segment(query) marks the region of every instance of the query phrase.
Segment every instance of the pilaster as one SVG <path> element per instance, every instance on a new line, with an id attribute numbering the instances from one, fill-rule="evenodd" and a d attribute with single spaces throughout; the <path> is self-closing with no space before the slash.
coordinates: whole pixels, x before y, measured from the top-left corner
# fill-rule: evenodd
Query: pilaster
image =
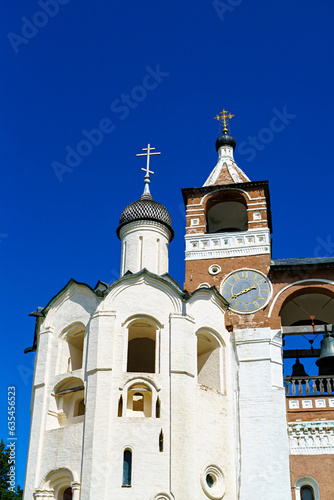
<path id="1" fill-rule="evenodd" d="M 239 392 L 240 454 L 241 471 L 240 476 L 240 500 L 257 500 L 261 498 L 271 498 L 271 500 L 291 499 L 289 467 L 289 448 L 286 424 L 285 398 L 283 389 L 282 360 L 278 358 L 277 351 L 280 337 L 277 331 L 266 328 L 234 330 L 237 356 L 239 364 L 238 382 Z M 280 366 L 280 380 L 278 380 L 278 366 Z"/>

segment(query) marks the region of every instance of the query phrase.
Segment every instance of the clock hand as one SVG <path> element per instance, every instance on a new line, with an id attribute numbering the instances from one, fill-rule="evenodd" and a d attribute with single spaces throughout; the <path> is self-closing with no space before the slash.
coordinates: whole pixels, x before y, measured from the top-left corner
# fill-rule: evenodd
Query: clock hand
<path id="1" fill-rule="evenodd" d="M 256 289 L 256 285 L 253 285 L 253 286 L 243 290 L 233 295 L 230 299 L 231 300 L 242 294 L 247 292 L 253 289 Z"/>

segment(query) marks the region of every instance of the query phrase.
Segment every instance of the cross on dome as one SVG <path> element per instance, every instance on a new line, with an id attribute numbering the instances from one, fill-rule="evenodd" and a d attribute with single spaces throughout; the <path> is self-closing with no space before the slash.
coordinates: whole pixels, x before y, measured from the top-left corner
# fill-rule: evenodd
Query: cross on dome
<path id="1" fill-rule="evenodd" d="M 149 187 L 150 181 L 150 174 L 154 174 L 154 172 L 149 169 L 150 160 L 150 156 L 155 155 L 159 155 L 162 153 L 160 152 L 151 152 L 156 149 L 155 148 L 150 146 L 150 144 L 148 144 L 147 148 L 142 148 L 142 150 L 146 152 L 135 155 L 138 157 L 141 156 L 145 156 L 147 157 L 147 161 L 146 168 L 141 168 L 141 170 L 146 171 L 144 183 L 145 181 L 145 186 L 144 190 L 143 195 L 147 195 L 151 196 L 150 193 Z"/>

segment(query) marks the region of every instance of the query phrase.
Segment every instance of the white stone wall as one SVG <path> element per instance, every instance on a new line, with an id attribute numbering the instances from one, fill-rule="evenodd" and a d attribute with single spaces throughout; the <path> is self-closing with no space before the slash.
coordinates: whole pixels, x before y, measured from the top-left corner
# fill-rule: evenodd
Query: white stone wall
<path id="1" fill-rule="evenodd" d="M 152 500 L 156 498 L 184 500 L 204 500 L 208 498 L 235 500 L 256 500 L 269 496 L 273 500 L 289 499 L 288 441 L 286 427 L 280 351 L 281 340 L 278 333 L 269 329 L 244 330 L 228 333 L 224 325 L 224 302 L 214 290 L 200 289 L 187 299 L 170 283 L 145 272 L 129 275 L 115 283 L 104 299 L 99 300 L 88 287 L 73 284 L 52 302 L 41 328 L 37 355 L 31 433 L 24 500 L 32 500 L 34 491 L 54 488 L 61 492 L 53 478 L 59 473 L 74 486 L 76 500 L 96 500 L 111 499 Z M 127 373 L 127 352 L 129 328 L 137 321 L 150 325 L 156 331 L 156 373 Z M 53 390 L 73 378 L 83 381 L 86 407 L 85 415 L 68 420 L 64 427 L 57 418 L 58 405 Z M 84 366 L 73 372 L 59 374 L 59 366 L 68 366 L 59 362 L 67 329 L 76 324 L 85 325 Z M 152 414 L 148 418 L 127 409 L 128 390 L 136 383 L 147 389 L 152 406 Z M 212 347 L 212 377 L 203 372 L 204 385 L 199 383 L 197 372 L 197 338 Z M 131 487 L 122 487 L 123 452 L 126 448 L 132 450 L 133 466 Z M 155 416 L 155 407 L 158 396 L 160 401 L 160 418 Z M 118 416 L 120 396 L 124 399 L 122 416 Z M 159 448 L 159 435 L 163 432 L 163 452 Z M 208 473 L 215 483 L 209 488 L 206 478 Z"/>

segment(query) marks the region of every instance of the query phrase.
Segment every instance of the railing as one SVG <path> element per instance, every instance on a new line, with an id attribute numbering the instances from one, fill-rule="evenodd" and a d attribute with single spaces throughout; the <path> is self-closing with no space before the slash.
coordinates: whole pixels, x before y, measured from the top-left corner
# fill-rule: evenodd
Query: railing
<path id="1" fill-rule="evenodd" d="M 285 392 L 286 396 L 309 396 L 330 395 L 334 394 L 334 375 L 330 376 L 313 376 L 315 377 L 304 376 L 300 378 L 292 377 L 284 377 L 285 387 Z"/>

